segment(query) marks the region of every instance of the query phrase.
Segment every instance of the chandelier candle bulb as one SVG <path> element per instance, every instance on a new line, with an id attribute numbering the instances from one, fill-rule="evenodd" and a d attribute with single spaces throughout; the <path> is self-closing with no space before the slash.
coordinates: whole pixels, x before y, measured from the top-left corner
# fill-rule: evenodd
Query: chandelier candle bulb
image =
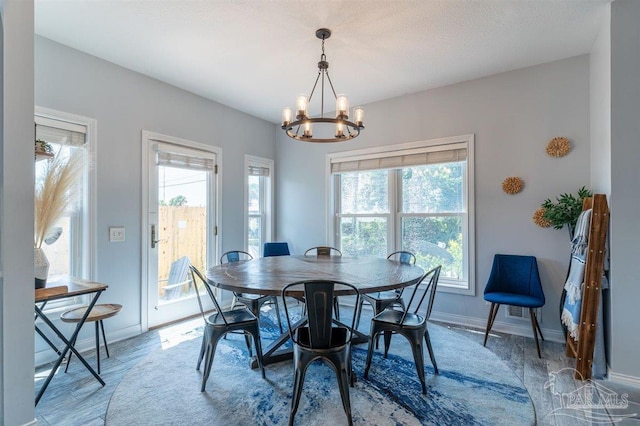
<path id="1" fill-rule="evenodd" d="M 343 119 L 348 119 L 348 110 L 349 106 L 348 101 L 345 95 L 339 95 L 336 99 L 336 118 Z"/>
<path id="2" fill-rule="evenodd" d="M 283 109 L 282 116 L 282 126 L 287 126 L 291 123 L 292 117 L 292 110 L 288 107 L 287 107 Z"/>
<path id="3" fill-rule="evenodd" d="M 358 107 L 354 108 L 354 119 L 356 126 L 361 127 L 363 126 L 364 111 L 362 107 Z"/>
<path id="4" fill-rule="evenodd" d="M 296 104 L 297 114 L 297 119 L 302 119 L 306 117 L 307 117 L 307 113 L 308 101 L 306 95 L 299 95 L 297 98 Z"/>
<path id="5" fill-rule="evenodd" d="M 305 122 L 303 126 L 304 133 L 304 137 L 308 137 L 308 138 L 312 137 L 312 123 L 310 122 Z"/>
<path id="6" fill-rule="evenodd" d="M 344 129 L 343 131 L 344 125 L 341 123 L 337 123 L 336 126 L 336 131 L 335 136 L 338 138 L 344 137 Z"/>

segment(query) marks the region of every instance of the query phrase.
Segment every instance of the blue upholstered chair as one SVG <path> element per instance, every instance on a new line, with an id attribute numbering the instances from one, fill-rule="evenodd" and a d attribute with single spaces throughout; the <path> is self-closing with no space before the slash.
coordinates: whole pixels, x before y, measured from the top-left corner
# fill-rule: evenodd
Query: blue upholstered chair
<path id="1" fill-rule="evenodd" d="M 529 309 L 533 333 L 535 339 L 538 356 L 541 357 L 538 334 L 543 341 L 544 339 L 536 317 L 535 309 L 544 306 L 545 298 L 540 279 L 536 257 L 530 256 L 495 254 L 492 269 L 484 293 L 484 299 L 491 304 L 484 340 L 485 347 L 487 339 L 496 317 L 500 305 L 505 304 Z"/>
<path id="2" fill-rule="evenodd" d="M 265 242 L 263 248 L 263 257 L 280 256 L 286 256 L 290 255 L 290 253 L 287 242 Z"/>

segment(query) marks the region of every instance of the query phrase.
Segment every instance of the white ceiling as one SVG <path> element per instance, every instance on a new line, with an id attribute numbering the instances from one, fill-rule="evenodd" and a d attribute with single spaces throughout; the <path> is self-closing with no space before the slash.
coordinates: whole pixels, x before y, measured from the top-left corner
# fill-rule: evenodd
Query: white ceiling
<path id="1" fill-rule="evenodd" d="M 327 27 L 334 33 L 326 43 L 326 55 L 330 65 L 329 72 L 337 92 L 347 94 L 352 106 L 364 104 L 589 52 L 600 27 L 608 0 L 35 0 L 35 32 L 42 36 L 272 122 L 279 122 L 282 108 L 294 105 L 296 95 L 310 92 L 316 76 L 322 42 L 314 36 L 316 28 Z"/>

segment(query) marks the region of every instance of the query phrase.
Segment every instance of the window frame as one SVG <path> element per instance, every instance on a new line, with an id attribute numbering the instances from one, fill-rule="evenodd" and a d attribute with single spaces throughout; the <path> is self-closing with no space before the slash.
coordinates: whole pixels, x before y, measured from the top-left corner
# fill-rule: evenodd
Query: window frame
<path id="1" fill-rule="evenodd" d="M 250 155 L 245 155 L 244 168 L 244 250 L 249 252 L 249 219 L 253 217 L 260 217 L 263 225 L 261 231 L 261 243 L 272 240 L 274 225 L 273 211 L 274 197 L 274 160 Z M 249 167 L 254 167 L 267 168 L 269 171 L 269 177 L 262 180 L 260 187 L 260 214 L 250 214 L 248 209 L 249 195 Z"/>
<path id="2" fill-rule="evenodd" d="M 463 222 L 463 238 L 465 242 L 466 252 L 463 258 L 463 275 L 466 275 L 466 286 L 459 286 L 460 281 L 448 282 L 445 277 L 441 277 L 438 290 L 451 293 L 475 296 L 476 292 L 475 275 L 475 239 L 474 164 L 474 134 L 467 134 L 458 136 L 361 149 L 327 154 L 326 160 L 327 192 L 327 204 L 328 208 L 327 221 L 327 241 L 333 241 L 336 247 L 340 247 L 339 234 L 339 222 L 342 217 L 351 216 L 383 216 L 371 214 L 351 214 L 343 215 L 339 214 L 340 180 L 332 175 L 332 164 L 352 161 L 376 159 L 421 152 L 445 151 L 451 149 L 456 145 L 464 145 L 467 151 L 464 202 L 466 209 L 466 214 L 455 213 L 454 216 L 467 216 Z M 387 243 L 389 252 L 401 249 L 401 235 L 402 218 L 417 216 L 423 217 L 434 216 L 442 216 L 444 213 L 430 214 L 420 214 L 406 213 L 402 211 L 401 189 L 402 183 L 398 177 L 402 166 L 386 169 L 394 172 L 389 173 L 389 191 L 390 215 L 391 219 L 387 231 Z"/>
<path id="3" fill-rule="evenodd" d="M 81 227 L 82 235 L 80 239 L 72 241 L 71 256 L 79 250 L 82 254 L 78 266 L 79 273 L 73 275 L 86 280 L 95 280 L 96 268 L 96 242 L 97 214 L 96 168 L 97 150 L 97 121 L 91 118 L 43 107 L 35 105 L 34 110 L 34 121 L 37 125 L 38 120 L 50 122 L 44 125 L 51 125 L 50 121 L 64 122 L 74 125 L 84 126 L 86 130 L 84 146 L 88 153 L 88 163 L 86 171 L 83 175 L 84 182 L 83 186 L 84 192 L 82 196 L 82 212 Z M 81 296 L 48 303 L 45 309 L 46 312 L 55 312 L 86 303 L 87 296 Z"/>

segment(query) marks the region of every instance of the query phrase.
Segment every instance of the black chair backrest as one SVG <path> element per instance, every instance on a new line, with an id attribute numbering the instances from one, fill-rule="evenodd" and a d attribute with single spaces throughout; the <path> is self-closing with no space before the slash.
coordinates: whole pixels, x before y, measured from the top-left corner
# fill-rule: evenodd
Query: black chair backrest
<path id="1" fill-rule="evenodd" d="M 220 315 L 226 325 L 229 325 L 226 319 L 210 285 L 198 269 L 192 265 L 190 265 L 189 268 L 191 272 L 194 285 L 201 314 L 206 323 L 206 316 L 198 287 L 198 280 L 202 283 L 214 305 L 216 310 Z"/>
<path id="2" fill-rule="evenodd" d="M 228 251 L 223 254 L 220 259 L 220 264 L 227 263 L 233 263 L 238 262 L 241 260 L 250 260 L 254 257 L 249 253 L 244 251 L 238 250 L 231 250 L 233 251 Z"/>
<path id="3" fill-rule="evenodd" d="M 413 313 L 417 314 L 427 294 L 429 294 L 429 298 L 424 319 L 425 321 L 429 319 L 432 309 L 437 287 L 439 277 L 442 265 L 440 265 L 425 273 L 418 282 L 418 283 L 414 285 L 414 289 L 408 303 L 407 303 L 400 322 L 402 324 L 411 308 L 411 305 L 417 293 L 421 283 L 425 281 L 428 277 L 429 280 L 426 288 L 415 308 Z"/>
<path id="4" fill-rule="evenodd" d="M 388 255 L 387 258 L 389 260 L 393 260 L 397 259 L 399 262 L 407 264 L 415 264 L 416 262 L 416 257 L 413 253 L 406 251 L 397 251 Z"/>
<path id="5" fill-rule="evenodd" d="M 290 253 L 287 242 L 265 242 L 263 246 L 263 257 L 280 256 L 286 256 L 290 255 Z"/>
<path id="6" fill-rule="evenodd" d="M 338 249 L 333 247 L 327 246 L 319 246 L 315 247 L 312 247 L 305 251 L 304 255 L 306 256 L 311 254 L 315 251 L 316 255 L 319 256 L 342 256 L 342 252 Z"/>
<path id="7" fill-rule="evenodd" d="M 356 295 L 355 306 L 358 306 L 359 298 L 360 297 L 358 289 L 354 286 L 345 282 L 321 280 L 313 280 L 309 281 L 300 281 L 289 284 L 283 288 L 282 295 L 290 337 L 295 343 L 299 344 L 298 336 L 292 329 L 290 317 L 286 301 L 286 296 L 300 297 L 303 291 L 305 302 L 307 306 L 306 310 L 308 317 L 309 336 L 310 340 L 309 344 L 312 349 L 324 349 L 331 348 L 333 327 L 333 300 L 336 287 L 340 290 L 345 290 L 352 294 Z M 351 341 L 356 318 L 354 313 L 348 333 L 347 343 Z"/>

